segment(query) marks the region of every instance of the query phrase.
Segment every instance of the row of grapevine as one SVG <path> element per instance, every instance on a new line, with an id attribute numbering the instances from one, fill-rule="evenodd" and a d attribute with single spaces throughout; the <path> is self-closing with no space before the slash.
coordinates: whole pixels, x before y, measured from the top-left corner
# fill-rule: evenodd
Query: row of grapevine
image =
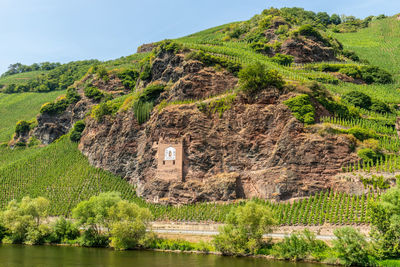
<path id="1" fill-rule="evenodd" d="M 389 155 L 385 155 L 385 157 L 381 157 L 375 161 L 365 161 L 361 160 L 351 163 L 345 164 L 347 165 L 342 166 L 342 172 L 364 172 L 369 173 L 373 172 L 382 173 L 394 173 L 400 170 L 400 155 L 391 154 Z"/>
<path id="2" fill-rule="evenodd" d="M 320 121 L 325 123 L 329 123 L 339 125 L 346 127 L 351 127 L 358 126 L 362 128 L 371 129 L 378 133 L 390 135 L 394 136 L 398 135 L 394 127 L 389 127 L 384 123 L 386 122 L 379 122 L 366 119 L 362 118 L 356 119 L 351 119 L 349 120 L 341 118 L 335 117 L 321 117 Z"/>

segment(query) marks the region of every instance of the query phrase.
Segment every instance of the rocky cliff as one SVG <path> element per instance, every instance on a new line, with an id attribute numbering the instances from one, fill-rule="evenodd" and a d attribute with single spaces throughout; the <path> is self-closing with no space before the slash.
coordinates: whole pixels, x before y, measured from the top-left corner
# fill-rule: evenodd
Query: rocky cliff
<path id="1" fill-rule="evenodd" d="M 251 102 L 240 96 L 235 101 L 231 108 L 222 114 L 205 114 L 198 109 L 195 104 L 169 106 L 158 112 L 154 112 L 149 122 L 142 126 L 138 125 L 131 112 L 117 115 L 114 119 L 109 118 L 103 123 L 98 123 L 94 120 L 90 121 L 84 133 L 79 147 L 93 165 L 109 170 L 131 181 L 136 185 L 138 194 L 151 201 L 158 199 L 174 203 L 185 202 L 225 200 L 254 197 L 284 199 L 306 196 L 321 190 L 341 186 L 346 183 L 334 178 L 341 168 L 342 164 L 352 159 L 349 139 L 341 136 L 322 137 L 315 134 L 308 133 L 301 123 L 292 116 L 290 110 L 282 103 L 282 99 L 287 99 L 287 95 L 266 94 L 255 102 Z M 184 181 L 172 181 L 156 177 L 157 161 L 157 142 L 162 138 L 167 141 L 180 139 L 184 141 Z"/>
<path id="2" fill-rule="evenodd" d="M 283 102 L 296 94 L 287 89 L 279 90 L 272 87 L 253 97 L 231 91 L 237 84 L 237 78 L 227 71 L 205 66 L 202 62 L 195 60 L 185 60 L 185 54 L 168 52 L 159 54 L 152 62 L 150 80 L 137 82 L 137 90 L 141 90 L 151 83 L 160 83 L 169 84 L 167 89 L 155 101 L 156 106 L 162 100 L 168 105 L 154 108 L 148 121 L 140 125 L 131 108 L 98 120 L 86 115 L 86 127 L 82 134 L 79 148 L 94 166 L 108 170 L 129 181 L 136 186 L 138 195 L 150 201 L 172 203 L 189 203 L 201 201 L 225 201 L 234 199 L 255 197 L 282 200 L 309 195 L 325 189 L 336 188 L 343 190 L 352 190 L 348 181 L 337 178 L 343 164 L 355 159 L 351 142 L 346 136 L 330 135 L 322 136 L 312 132 L 293 116 L 290 110 Z M 82 119 L 93 103 L 84 98 L 79 103 L 70 106 L 63 114 L 51 118 L 51 124 L 45 116 L 38 118 L 39 124 L 36 133 L 43 142 L 50 143 L 55 137 L 68 131 L 75 120 Z M 158 143 L 161 139 L 166 142 L 183 142 L 183 180 L 169 179 L 157 176 L 157 159 Z M 330 114 L 317 101 L 312 100 L 318 115 Z M 113 90 L 97 81 L 91 81 L 101 89 Z M 191 100 L 184 104 L 177 101 Z M 49 135 L 49 131 L 57 134 Z"/>

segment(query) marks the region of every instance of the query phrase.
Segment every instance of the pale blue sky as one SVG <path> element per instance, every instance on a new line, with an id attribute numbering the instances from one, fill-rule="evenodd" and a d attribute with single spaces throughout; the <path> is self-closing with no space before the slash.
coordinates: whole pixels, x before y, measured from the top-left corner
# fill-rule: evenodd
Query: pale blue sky
<path id="1" fill-rule="evenodd" d="M 20 62 L 24 64 L 47 61 L 58 62 L 66 62 L 83 59 L 94 59 L 106 60 L 128 55 L 134 53 L 140 44 L 156 41 L 168 38 L 175 38 L 229 22 L 248 19 L 268 7 L 289 7 L 298 6 L 309 10 L 351 15 L 362 17 L 381 14 L 392 15 L 400 13 L 400 0 L 338 0 L 332 1 L 318 0 L 273 0 L 269 1 L 253 0 L 200 0 L 196 1 L 188 0 L 130 0 L 109 0 L 0 0 L 0 73 L 4 72 L 11 63 Z"/>

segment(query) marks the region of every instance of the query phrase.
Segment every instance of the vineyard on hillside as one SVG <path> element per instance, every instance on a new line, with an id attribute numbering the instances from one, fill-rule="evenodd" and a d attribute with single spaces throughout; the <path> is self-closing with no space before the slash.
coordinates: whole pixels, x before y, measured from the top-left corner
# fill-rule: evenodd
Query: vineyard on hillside
<path id="1" fill-rule="evenodd" d="M 59 96 L 65 93 L 65 91 L 52 91 L 54 92 L 42 93 L 30 93 L 8 94 L 4 94 L 0 93 L 0 114 L 2 114 L 0 117 L 0 143 L 9 141 L 11 137 L 14 132 L 16 123 L 20 120 L 30 120 L 36 117 L 39 112 L 40 108 L 43 104 L 47 102 L 52 101 Z"/>

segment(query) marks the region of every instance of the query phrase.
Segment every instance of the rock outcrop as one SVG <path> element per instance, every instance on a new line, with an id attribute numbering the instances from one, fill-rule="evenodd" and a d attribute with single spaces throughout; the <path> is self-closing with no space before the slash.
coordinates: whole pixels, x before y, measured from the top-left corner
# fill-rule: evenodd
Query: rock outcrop
<path id="1" fill-rule="evenodd" d="M 283 53 L 294 56 L 294 63 L 308 63 L 313 62 L 332 61 L 337 60 L 334 53 L 334 49 L 325 45 L 321 42 L 310 38 L 292 38 L 294 39 L 289 39 L 285 41 L 282 45 L 282 49 Z"/>
<path id="2" fill-rule="evenodd" d="M 93 165 L 109 170 L 136 184 L 138 194 L 150 201 L 163 201 L 171 203 L 187 203 L 199 201 L 211 201 L 253 197 L 283 199 L 306 196 L 322 190 L 340 185 L 344 189 L 349 185 L 339 179 L 333 177 L 338 174 L 343 163 L 353 160 L 350 141 L 345 136 L 335 136 L 323 137 L 308 132 L 299 121 L 294 118 L 289 110 L 282 102 L 288 95 L 279 96 L 271 91 L 253 102 L 239 96 L 231 108 L 220 115 L 203 113 L 193 104 L 169 106 L 159 112 L 155 111 L 150 120 L 144 126 L 139 126 L 131 112 L 120 114 L 115 119 L 109 118 L 101 124 L 91 120 L 83 133 L 79 148 Z M 157 160 L 157 143 L 161 138 L 165 140 L 184 140 L 184 181 L 167 180 L 156 178 Z"/>

